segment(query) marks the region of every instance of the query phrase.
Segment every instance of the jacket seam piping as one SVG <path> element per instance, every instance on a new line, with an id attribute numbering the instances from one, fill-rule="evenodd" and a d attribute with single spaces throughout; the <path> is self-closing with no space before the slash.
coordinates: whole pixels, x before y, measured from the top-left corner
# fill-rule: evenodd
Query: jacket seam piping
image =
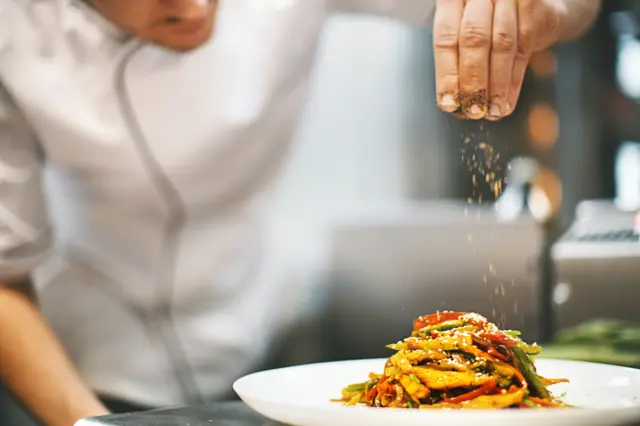
<path id="1" fill-rule="evenodd" d="M 180 235 L 186 221 L 187 212 L 185 204 L 176 188 L 153 154 L 149 143 L 145 136 L 135 112 L 127 87 L 125 79 L 126 68 L 134 56 L 145 44 L 139 43 L 126 53 L 116 69 L 115 90 L 120 101 L 119 105 L 124 119 L 130 130 L 136 152 L 141 160 L 145 171 L 167 209 L 169 217 L 164 225 L 162 243 L 161 262 L 156 271 L 157 275 L 156 282 L 160 285 L 159 291 L 167 291 L 172 297 L 175 289 L 176 260 Z M 165 347 L 166 352 L 174 371 L 175 379 L 189 403 L 198 404 L 203 404 L 205 400 L 197 385 L 194 372 L 181 342 L 173 321 L 173 308 L 172 303 L 166 306 L 161 305 L 152 317 L 143 318 L 148 327 L 158 334 Z M 167 317 L 170 323 L 165 326 L 158 321 L 159 317 Z"/>

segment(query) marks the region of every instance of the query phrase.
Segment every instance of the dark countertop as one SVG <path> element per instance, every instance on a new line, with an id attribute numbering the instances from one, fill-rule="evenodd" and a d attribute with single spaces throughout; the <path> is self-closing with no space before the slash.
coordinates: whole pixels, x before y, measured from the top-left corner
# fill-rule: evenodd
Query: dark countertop
<path id="1" fill-rule="evenodd" d="M 82 420 L 75 426 L 276 426 L 278 425 L 256 413 L 243 403 L 235 401 L 231 402 L 216 403 L 205 406 L 156 410 L 137 413 L 113 415 Z"/>
<path id="2" fill-rule="evenodd" d="M 74 426 L 282 426 L 265 418 L 255 412 L 242 402 L 233 401 L 214 404 L 207 406 L 157 410 L 130 414 L 112 415 L 98 418 L 86 419 L 79 422 Z M 628 426 L 640 426 L 640 424 L 632 424 Z"/>

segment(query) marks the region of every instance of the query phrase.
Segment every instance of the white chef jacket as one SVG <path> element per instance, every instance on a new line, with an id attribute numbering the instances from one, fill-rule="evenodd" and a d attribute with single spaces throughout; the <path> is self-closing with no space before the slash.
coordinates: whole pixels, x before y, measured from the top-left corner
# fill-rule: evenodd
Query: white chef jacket
<path id="1" fill-rule="evenodd" d="M 276 328 L 282 288 L 276 264 L 265 249 L 265 215 L 275 178 L 290 145 L 295 124 L 304 105 L 321 28 L 330 12 L 337 10 L 385 15 L 413 23 L 428 23 L 434 9 L 432 0 L 221 0 L 215 36 L 205 45 L 189 53 L 176 53 L 124 35 L 83 2 L 63 0 L 0 0 L 0 281 L 28 273 L 35 276 L 42 310 L 85 380 L 97 392 L 152 406 L 198 403 L 224 396 L 234 379 L 251 369 L 263 356 Z"/>

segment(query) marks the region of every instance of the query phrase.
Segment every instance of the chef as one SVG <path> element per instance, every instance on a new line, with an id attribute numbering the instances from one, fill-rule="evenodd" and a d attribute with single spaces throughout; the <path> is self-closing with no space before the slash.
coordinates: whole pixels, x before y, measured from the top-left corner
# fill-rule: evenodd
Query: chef
<path id="1" fill-rule="evenodd" d="M 437 101 L 442 110 L 473 119 L 498 119 L 510 114 L 516 105 L 528 60 L 534 52 L 583 34 L 598 13 L 598 0 L 0 0 L 0 375 L 3 381 L 45 426 L 68 426 L 81 417 L 104 414 L 114 407 L 140 408 L 203 403 L 227 395 L 232 381 L 260 362 L 277 328 L 282 288 L 276 261 L 266 249 L 264 226 L 274 182 L 289 148 L 296 123 L 305 102 L 321 29 L 331 12 L 345 12 L 378 15 L 415 25 L 434 25 Z"/>

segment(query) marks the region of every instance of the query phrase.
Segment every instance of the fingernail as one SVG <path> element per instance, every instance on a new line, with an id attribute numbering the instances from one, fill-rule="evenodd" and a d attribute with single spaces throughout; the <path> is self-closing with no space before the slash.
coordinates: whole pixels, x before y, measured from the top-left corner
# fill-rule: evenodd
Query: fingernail
<path id="1" fill-rule="evenodd" d="M 500 117 L 501 115 L 501 109 L 499 105 L 497 104 L 492 104 L 489 111 L 489 115 L 492 117 Z"/>
<path id="2" fill-rule="evenodd" d="M 455 105 L 455 101 L 452 94 L 444 94 L 441 99 L 441 103 L 446 106 L 451 106 Z"/>
<path id="3" fill-rule="evenodd" d="M 484 114 L 483 113 L 483 109 L 479 106 L 475 104 L 470 107 L 469 111 L 472 115 L 476 116 Z"/>
<path id="4" fill-rule="evenodd" d="M 458 106 L 456 101 L 452 94 L 442 94 L 440 102 L 441 106 L 445 108 L 446 109 L 457 109 Z"/>

